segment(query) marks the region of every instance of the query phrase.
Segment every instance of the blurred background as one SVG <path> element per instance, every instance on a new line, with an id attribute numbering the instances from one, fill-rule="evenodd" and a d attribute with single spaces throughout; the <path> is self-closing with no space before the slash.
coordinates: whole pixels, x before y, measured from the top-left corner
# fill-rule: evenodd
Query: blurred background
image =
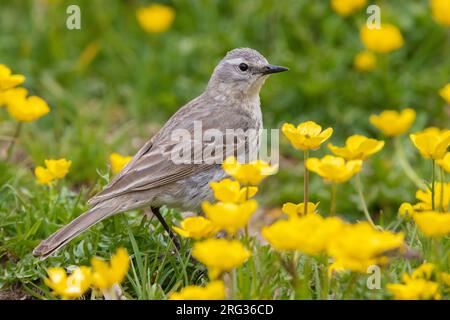
<path id="1" fill-rule="evenodd" d="M 406 43 L 397 51 L 378 56 L 376 68 L 367 72 L 356 71 L 353 60 L 364 48 L 358 33 L 368 16 L 363 8 L 347 16 L 339 15 L 330 5 L 330 1 L 284 0 L 241 1 L 237 0 L 157 1 L 173 9 L 174 19 L 162 32 L 147 32 L 137 19 L 137 11 L 151 1 L 110 1 L 102 0 L 70 1 L 56 0 L 14 1 L 0 0 L 0 61 L 28 78 L 24 85 L 31 94 L 39 95 L 48 102 L 51 112 L 40 120 L 26 125 L 14 158 L 24 164 L 24 168 L 2 163 L 0 185 L 17 179 L 33 185 L 32 169 L 46 158 L 64 157 L 73 161 L 71 171 L 66 180 L 70 189 L 76 191 L 82 186 L 91 187 L 99 178 L 99 174 L 108 170 L 107 156 L 112 152 L 132 155 L 181 106 L 202 92 L 214 67 L 228 50 L 238 47 L 251 47 L 258 50 L 272 63 L 290 67 L 290 71 L 270 78 L 261 92 L 265 128 L 279 128 L 283 122 L 297 123 L 311 119 L 326 127 L 333 127 L 335 132 L 330 141 L 341 146 L 349 134 L 362 134 L 378 138 L 383 138 L 368 122 L 369 115 L 387 109 L 413 108 L 418 112 L 413 131 L 429 125 L 448 126 L 450 111 L 437 91 L 449 81 L 450 59 L 450 31 L 433 20 L 428 1 L 368 1 L 381 6 L 381 22 L 395 24 L 401 31 Z M 395 214 L 400 202 L 413 200 L 415 188 L 396 165 L 391 141 L 387 141 L 384 152 L 393 156 L 383 158 L 376 154 L 365 169 L 363 179 L 371 212 Z M 281 138 L 281 172 L 266 182 L 259 200 L 269 209 L 278 207 L 285 201 L 301 202 L 302 189 L 301 154 L 290 147 L 286 139 Z M 340 186 L 338 196 L 349 201 L 338 201 L 338 213 L 360 216 L 356 192 L 349 182 Z M 312 175 L 312 200 L 319 201 L 324 208 L 328 207 L 329 191 L 318 176 Z M 81 8 L 81 30 L 66 29 L 67 7 L 75 3 Z M 427 175 L 429 171 L 419 159 L 408 138 L 404 136 L 405 152 L 415 168 Z M 11 135 L 16 124 L 0 109 L 0 135 Z M 312 155 L 320 156 L 329 151 L 324 147 Z"/>

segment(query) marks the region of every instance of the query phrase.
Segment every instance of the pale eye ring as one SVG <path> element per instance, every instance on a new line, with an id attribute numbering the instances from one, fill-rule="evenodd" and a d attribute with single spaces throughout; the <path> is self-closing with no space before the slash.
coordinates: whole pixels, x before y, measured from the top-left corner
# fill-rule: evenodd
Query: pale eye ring
<path id="1" fill-rule="evenodd" d="M 245 71 L 244 72 L 248 70 L 248 65 L 245 63 L 241 63 L 239 64 L 239 68 L 241 71 Z"/>

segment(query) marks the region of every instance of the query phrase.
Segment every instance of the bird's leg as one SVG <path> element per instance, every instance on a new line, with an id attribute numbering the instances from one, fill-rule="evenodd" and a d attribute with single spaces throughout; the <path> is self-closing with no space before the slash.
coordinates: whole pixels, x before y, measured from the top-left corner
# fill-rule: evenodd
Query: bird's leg
<path id="1" fill-rule="evenodd" d="M 169 235 L 175 246 L 179 251 L 181 247 L 180 244 L 180 243 L 177 237 L 173 232 L 166 222 L 164 218 L 162 216 L 160 212 L 160 208 L 158 207 L 151 207 L 151 210 L 154 215 L 155 215 L 162 225 L 166 231 Z"/>

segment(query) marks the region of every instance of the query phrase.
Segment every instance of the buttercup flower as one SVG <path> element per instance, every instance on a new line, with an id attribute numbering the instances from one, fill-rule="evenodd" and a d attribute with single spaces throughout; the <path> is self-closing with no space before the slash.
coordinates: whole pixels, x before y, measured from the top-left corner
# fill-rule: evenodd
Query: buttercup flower
<path id="1" fill-rule="evenodd" d="M 307 121 L 300 124 L 296 127 L 292 124 L 288 123 L 283 124 L 282 129 L 283 134 L 288 138 L 291 143 L 296 149 L 303 150 L 318 149 L 322 143 L 328 139 L 333 133 L 333 128 L 328 128 L 322 131 L 322 127 L 314 122 L 312 121 Z"/>
<path id="2" fill-rule="evenodd" d="M 424 235 L 428 237 L 439 237 L 444 236 L 450 233 L 450 212 L 444 213 L 437 212 L 431 211 L 423 212 L 414 214 L 413 218 L 415 222 Z"/>
<path id="3" fill-rule="evenodd" d="M 247 187 L 241 188 L 238 181 L 234 181 L 230 179 L 224 179 L 219 182 L 211 182 L 210 186 L 214 192 L 214 196 L 218 201 L 236 203 L 242 203 L 248 199 L 252 197 L 257 193 L 258 189 L 257 187 Z"/>
<path id="4" fill-rule="evenodd" d="M 355 57 L 353 63 L 355 69 L 361 72 L 367 72 L 373 70 L 376 66 L 377 59 L 375 54 L 369 51 L 365 51 L 358 53 Z"/>
<path id="5" fill-rule="evenodd" d="M 110 262 L 108 263 L 103 260 L 96 257 L 93 257 L 91 261 L 93 269 L 92 280 L 92 284 L 96 287 L 100 289 L 107 289 L 111 287 L 116 284 L 120 284 L 124 279 L 127 273 L 129 266 L 130 259 L 127 252 L 125 248 L 119 248 L 116 252 L 111 258 Z"/>
<path id="6" fill-rule="evenodd" d="M 252 214 L 256 211 L 257 207 L 257 202 L 254 200 L 249 200 L 241 204 L 238 204 L 226 202 L 219 202 L 215 204 L 211 204 L 208 202 L 202 202 L 202 208 L 208 218 L 218 227 L 225 230 L 229 233 L 232 234 L 236 233 L 237 230 L 246 226 Z"/>
<path id="7" fill-rule="evenodd" d="M 303 202 L 298 204 L 294 204 L 294 203 L 289 202 L 284 204 L 283 205 L 281 211 L 290 217 L 298 217 L 304 215 L 305 211 L 305 206 Z M 307 213 L 318 213 L 317 210 L 319 203 L 308 202 L 307 209 Z"/>
<path id="8" fill-rule="evenodd" d="M 54 180 L 63 178 L 69 171 L 72 162 L 63 158 L 56 160 L 50 159 L 46 159 L 45 162 L 46 167 L 38 166 L 35 169 L 35 175 L 37 179 L 40 184 L 48 184 Z"/>
<path id="9" fill-rule="evenodd" d="M 35 96 L 31 96 L 24 99 L 19 99 L 9 102 L 7 109 L 9 114 L 17 121 L 24 122 L 30 122 L 38 119 L 43 116 L 47 114 L 50 110 L 46 102 L 42 98 Z"/>
<path id="10" fill-rule="evenodd" d="M 383 111 L 380 115 L 371 115 L 369 119 L 371 124 L 381 131 L 387 136 L 397 136 L 402 134 L 409 130 L 414 122 L 416 117 L 416 112 L 412 109 L 408 108 L 399 112 L 392 110 L 387 110 Z"/>
<path id="11" fill-rule="evenodd" d="M 278 169 L 278 165 L 271 166 L 266 162 L 261 160 L 257 160 L 247 164 L 242 164 L 237 162 L 236 157 L 229 157 L 223 162 L 222 167 L 224 171 L 235 179 L 243 185 L 258 185 L 262 180 L 268 176 L 276 173 Z"/>
<path id="12" fill-rule="evenodd" d="M 27 89 L 20 87 L 16 87 L 18 88 L 14 88 L 3 91 L 0 91 L 0 107 L 3 106 L 8 106 L 16 101 L 24 101 L 28 93 Z"/>
<path id="13" fill-rule="evenodd" d="M 89 288 L 91 281 L 91 269 L 82 265 L 81 267 L 78 267 L 68 276 L 63 268 L 50 268 L 47 270 L 48 278 L 44 279 L 45 284 L 52 289 L 54 294 L 60 296 L 65 299 L 78 298 L 82 296 Z"/>
<path id="14" fill-rule="evenodd" d="M 442 184 L 441 182 L 435 182 L 435 188 L 434 201 L 436 209 L 442 209 L 447 210 L 450 200 L 450 183 L 446 183 Z M 430 188 L 425 189 L 427 190 L 418 190 L 416 193 L 416 197 L 420 202 L 414 205 L 414 209 L 420 211 L 432 211 L 432 192 Z"/>
<path id="15" fill-rule="evenodd" d="M 446 129 L 441 130 L 435 127 L 431 127 L 419 132 L 410 135 L 411 140 L 416 147 L 424 158 L 437 160 L 442 159 L 445 155 L 450 144 L 450 130 Z"/>
<path id="16" fill-rule="evenodd" d="M 172 227 L 174 231 L 184 237 L 196 239 L 196 240 L 213 236 L 219 231 L 218 227 L 214 225 L 211 221 L 200 216 L 190 217 L 184 219 L 181 223 L 181 228 L 177 227 Z"/>
<path id="17" fill-rule="evenodd" d="M 376 230 L 367 222 L 358 222 L 360 223 L 346 225 L 339 234 L 339 236 L 335 237 L 329 244 L 328 252 L 333 258 L 335 263 L 341 268 L 358 272 L 366 273 L 368 266 L 387 263 L 387 253 L 397 251 L 401 252 L 404 247 L 404 233 L 398 233 L 396 234 L 389 231 L 380 231 Z"/>
<path id="18" fill-rule="evenodd" d="M 205 287 L 191 285 L 184 288 L 179 292 L 172 293 L 169 298 L 171 300 L 224 300 L 226 292 L 225 291 L 225 287 L 223 281 L 219 280 L 209 282 Z"/>
<path id="19" fill-rule="evenodd" d="M 140 25 L 146 32 L 151 33 L 159 33 L 164 32 L 170 28 L 175 17 L 175 11 L 171 7 L 160 4 L 153 3 L 145 7 L 139 8 L 136 13 L 137 19 Z"/>
<path id="20" fill-rule="evenodd" d="M 332 144 L 328 144 L 328 148 L 337 156 L 341 157 L 347 160 L 365 160 L 371 155 L 381 150 L 384 145 L 384 141 L 380 141 L 375 139 L 371 139 L 361 135 L 353 135 L 346 139 L 345 147 L 337 147 Z"/>
<path id="21" fill-rule="evenodd" d="M 43 184 L 48 184 L 54 180 L 54 176 L 52 175 L 48 169 L 41 166 L 39 166 L 35 168 L 35 175 L 38 182 L 38 183 Z"/>
<path id="22" fill-rule="evenodd" d="M 444 26 L 450 26 L 450 2 L 447 0 L 430 0 L 430 4 L 432 12 L 433 17 L 435 21 Z"/>
<path id="23" fill-rule="evenodd" d="M 450 287 L 450 273 L 444 272 L 442 272 L 438 274 L 438 277 L 441 282 L 445 284 L 445 285 Z"/>
<path id="24" fill-rule="evenodd" d="M 327 155 L 321 159 L 315 158 L 309 158 L 306 163 L 307 168 L 312 171 L 316 173 L 327 181 L 335 183 L 342 183 L 348 181 L 352 176 L 360 171 L 362 166 L 362 160 L 351 160 L 346 162 L 343 158 Z"/>
<path id="25" fill-rule="evenodd" d="M 207 266 L 210 279 L 215 279 L 223 272 L 231 271 L 233 269 L 241 265 L 251 256 L 251 252 L 244 247 L 238 240 L 214 239 L 208 239 L 194 244 L 192 252 L 192 256 L 202 263 Z"/>
<path id="26" fill-rule="evenodd" d="M 109 159 L 111 167 L 111 168 L 114 174 L 116 174 L 120 172 L 123 168 L 132 158 L 131 156 L 123 156 L 117 153 L 111 153 Z"/>
<path id="27" fill-rule="evenodd" d="M 59 179 L 60 179 L 67 175 L 68 172 L 71 165 L 72 161 L 61 158 L 62 159 L 55 160 L 51 159 L 47 160 L 45 160 L 45 164 L 49 172 L 54 178 Z"/>
<path id="28" fill-rule="evenodd" d="M 436 163 L 444 169 L 444 171 L 449 172 L 450 174 L 450 152 L 447 152 L 443 158 L 441 159 L 436 161 Z"/>
<path id="29" fill-rule="evenodd" d="M 367 4 L 367 0 L 331 0 L 331 6 L 335 12 L 343 16 L 347 16 L 357 11 Z"/>
<path id="30" fill-rule="evenodd" d="M 399 215 L 403 217 L 412 217 L 415 212 L 414 208 L 413 207 L 410 203 L 405 203 L 407 202 L 403 203 L 402 203 L 398 210 Z"/>
<path id="31" fill-rule="evenodd" d="M 402 35 L 400 31 L 396 26 L 389 24 L 381 24 L 380 28 L 368 29 L 370 28 L 366 25 L 363 26 L 360 32 L 360 36 L 361 40 L 367 49 L 374 52 L 381 53 L 387 53 L 398 49 L 403 46 L 404 42 Z"/>
<path id="32" fill-rule="evenodd" d="M 440 89 L 439 93 L 442 98 L 449 104 L 450 104 L 450 83 L 448 83 L 441 89 Z"/>
<path id="33" fill-rule="evenodd" d="M 287 220 L 279 220 L 270 226 L 262 228 L 261 233 L 266 240 L 276 249 L 280 251 L 298 251 L 310 255 L 317 255 L 327 250 L 330 243 L 340 231 L 344 223 L 337 217 L 324 218 L 317 214 L 313 213 L 309 213 L 298 218 L 292 217 Z"/>
<path id="34" fill-rule="evenodd" d="M 12 74 L 12 72 L 10 68 L 3 64 L 0 64 L 0 91 L 10 89 L 18 85 L 19 85 L 25 81 L 25 77 L 23 75 L 19 74 Z"/>
<path id="35" fill-rule="evenodd" d="M 386 288 L 394 295 L 394 299 L 401 300 L 433 299 L 440 299 L 439 287 L 438 283 L 429 280 L 435 268 L 434 264 L 428 263 L 424 263 L 415 270 L 413 272 L 411 275 L 403 274 L 402 278 L 403 280 L 403 284 L 387 284 Z"/>

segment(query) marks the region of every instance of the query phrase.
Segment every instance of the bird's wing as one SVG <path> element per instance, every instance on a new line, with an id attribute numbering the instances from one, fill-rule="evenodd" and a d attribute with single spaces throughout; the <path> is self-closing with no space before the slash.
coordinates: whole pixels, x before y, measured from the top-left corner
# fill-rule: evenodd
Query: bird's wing
<path id="1" fill-rule="evenodd" d="M 146 143 L 116 177 L 99 193 L 89 200 L 89 205 L 95 205 L 105 200 L 127 193 L 148 190 L 171 183 L 209 169 L 217 164 L 217 162 L 201 162 L 173 163 L 173 156 L 174 152 L 181 149 L 186 150 L 190 148 L 190 152 L 196 154 L 194 149 L 200 150 L 200 156 L 206 148 L 212 149 L 223 148 L 225 155 L 222 160 L 228 155 L 235 154 L 235 150 L 223 147 L 223 140 L 215 139 L 211 142 L 197 141 L 194 133 L 195 121 L 200 121 L 202 125 L 202 131 L 218 128 L 249 128 L 250 123 L 245 115 L 218 117 L 217 114 L 220 106 L 213 102 L 202 100 L 198 97 L 177 111 L 166 124 L 151 140 Z M 173 140 L 172 133 L 178 129 L 187 130 L 190 134 L 191 139 L 183 140 L 182 144 L 177 140 Z"/>

